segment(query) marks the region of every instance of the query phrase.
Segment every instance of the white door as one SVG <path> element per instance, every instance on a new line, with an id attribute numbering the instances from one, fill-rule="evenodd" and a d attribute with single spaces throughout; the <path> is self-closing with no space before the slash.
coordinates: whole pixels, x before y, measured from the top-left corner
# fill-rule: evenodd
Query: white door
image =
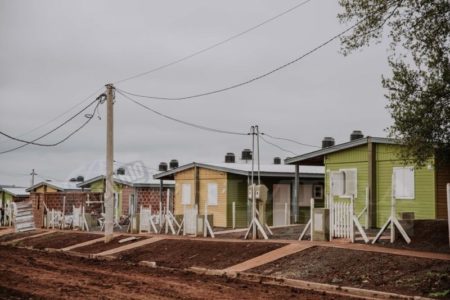
<path id="1" fill-rule="evenodd" d="M 310 201 L 313 196 L 313 185 L 311 184 L 302 184 L 299 186 L 298 201 L 298 205 L 301 207 L 310 207 Z"/>
<path id="2" fill-rule="evenodd" d="M 290 211 L 291 189 L 290 184 L 274 184 L 273 187 L 273 226 L 281 226 L 290 224 Z"/>

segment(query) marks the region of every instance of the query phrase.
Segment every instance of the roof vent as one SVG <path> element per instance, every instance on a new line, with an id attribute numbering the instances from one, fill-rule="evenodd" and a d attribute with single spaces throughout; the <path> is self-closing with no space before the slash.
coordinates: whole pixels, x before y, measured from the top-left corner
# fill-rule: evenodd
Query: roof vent
<path id="1" fill-rule="evenodd" d="M 247 160 L 252 160 L 252 151 L 249 149 L 245 149 L 242 151 L 241 160 L 242 160 L 249 161 Z"/>
<path id="2" fill-rule="evenodd" d="M 322 148 L 325 148 L 330 147 L 335 145 L 335 141 L 333 137 L 324 137 L 322 141 Z"/>
<path id="3" fill-rule="evenodd" d="M 352 141 L 357 139 L 364 138 L 364 136 L 362 132 L 363 131 L 358 130 L 354 130 L 351 134 L 350 137 L 350 141 Z"/>
<path id="4" fill-rule="evenodd" d="M 76 178 L 72 178 L 68 181 L 73 182 L 77 182 L 77 179 Z M 47 179 L 47 181 L 48 181 L 48 180 Z"/>
<path id="5" fill-rule="evenodd" d="M 235 163 L 235 154 L 230 152 L 226 154 L 225 157 L 225 163 Z"/>
<path id="6" fill-rule="evenodd" d="M 275 157 L 273 161 L 274 164 L 276 165 L 280 165 L 281 163 L 281 158 L 279 157 Z"/>
<path id="7" fill-rule="evenodd" d="M 164 172 L 168 170 L 168 166 L 166 162 L 161 162 L 159 165 L 158 169 L 159 171 Z"/>
<path id="8" fill-rule="evenodd" d="M 121 167 L 119 168 L 118 168 L 116 172 L 118 176 L 119 175 L 125 175 L 125 169 Z"/>
<path id="9" fill-rule="evenodd" d="M 79 175 L 76 179 L 76 181 L 80 182 L 84 182 L 84 177 L 80 175 L 80 177 Z"/>
<path id="10" fill-rule="evenodd" d="M 170 170 L 171 169 L 178 168 L 179 166 L 178 160 L 174 159 L 172 159 L 169 163 Z"/>

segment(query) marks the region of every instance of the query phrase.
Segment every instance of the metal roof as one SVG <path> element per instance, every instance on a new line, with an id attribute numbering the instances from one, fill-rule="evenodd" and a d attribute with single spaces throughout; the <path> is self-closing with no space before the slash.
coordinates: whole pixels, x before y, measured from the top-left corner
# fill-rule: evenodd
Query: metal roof
<path id="1" fill-rule="evenodd" d="M 367 138 L 362 138 L 351 141 L 344 143 L 339 144 L 329 147 L 297 156 L 291 158 L 287 158 L 285 161 L 286 164 L 297 164 L 304 161 L 320 157 L 329 154 L 348 149 L 366 144 L 371 140 L 371 142 L 381 144 L 400 144 L 396 140 L 388 138 L 372 137 L 365 137 Z"/>
<path id="2" fill-rule="evenodd" d="M 163 179 L 168 178 L 172 179 L 176 173 L 195 167 L 195 166 L 207 169 L 240 175 L 247 176 L 251 175 L 251 164 L 237 163 L 204 163 L 192 162 L 192 163 L 184 165 L 174 169 L 154 175 L 154 179 Z M 295 173 L 295 167 L 292 165 L 280 165 L 273 164 L 269 165 L 260 165 L 260 174 L 264 177 L 294 177 Z M 301 166 L 299 176 L 305 178 L 323 178 L 324 174 L 324 168 L 320 166 Z M 257 170 L 257 166 L 255 164 L 254 170 L 256 175 Z"/>
<path id="3" fill-rule="evenodd" d="M 77 186 L 77 182 L 73 182 L 67 181 L 68 182 L 54 181 L 43 181 L 36 184 L 31 187 L 25 190 L 29 192 L 41 186 L 48 186 L 55 189 L 59 191 L 68 191 L 72 190 L 73 191 L 77 191 L 81 190 L 81 188 Z"/>
<path id="4" fill-rule="evenodd" d="M 127 185 L 134 187 L 160 187 L 160 181 L 152 178 L 144 178 L 134 179 L 127 175 L 114 175 L 113 178 L 116 183 Z M 87 180 L 83 182 L 77 184 L 78 187 L 85 187 L 90 185 L 90 184 L 99 180 L 105 180 L 105 175 L 100 175 Z M 170 181 L 163 181 L 164 187 L 170 187 L 174 186 L 174 182 Z"/>
<path id="5" fill-rule="evenodd" d="M 20 187 L 2 187 L 1 190 L 12 195 L 16 197 L 25 197 L 29 196 L 29 194 L 26 190 L 26 188 Z"/>

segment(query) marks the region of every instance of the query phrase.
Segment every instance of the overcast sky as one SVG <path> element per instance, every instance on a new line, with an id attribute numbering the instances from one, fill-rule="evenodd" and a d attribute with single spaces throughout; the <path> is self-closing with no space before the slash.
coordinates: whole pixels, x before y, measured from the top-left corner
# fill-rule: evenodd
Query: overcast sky
<path id="1" fill-rule="evenodd" d="M 303 1 L 236 0 L 220 1 L 166 1 L 120 1 L 0 0 L 0 130 L 30 140 L 55 127 L 80 109 L 81 105 L 42 128 L 23 135 L 66 111 L 99 89 L 92 98 L 104 91 L 104 84 L 117 81 L 173 61 L 216 43 L 274 16 Z M 252 124 L 259 124 L 261 131 L 319 146 L 324 135 L 334 137 L 337 143 L 347 141 L 352 130 L 357 129 L 370 136 L 386 136 L 385 130 L 392 122 L 385 108 L 387 103 L 381 84 L 381 74 L 388 74 L 386 43 L 377 44 L 346 57 L 339 53 L 340 41 L 335 41 L 299 62 L 254 83 L 226 92 L 183 102 L 170 102 L 142 100 L 145 104 L 174 117 L 199 124 L 232 131 L 247 132 Z M 340 10 L 337 1 L 313 0 L 307 4 L 272 22 L 212 50 L 160 71 L 116 85 L 121 89 L 142 94 L 169 97 L 184 96 L 221 88 L 243 81 L 270 70 L 299 56 L 350 25 L 340 25 L 336 17 Z M 139 160 L 154 168 L 161 162 L 176 158 L 182 164 L 194 161 L 222 162 L 226 152 L 235 152 L 238 157 L 242 149 L 252 146 L 250 138 L 206 132 L 166 120 L 117 95 L 115 106 L 115 160 L 123 162 Z M 102 104 L 98 116 L 88 126 L 62 145 L 51 148 L 28 146 L 11 153 L 0 155 L 0 184 L 29 185 L 31 169 L 35 168 L 40 178 L 65 179 L 81 166 L 105 158 L 106 107 Z M 274 156 L 286 157 L 293 155 L 261 142 L 261 162 L 271 163 Z M 74 123 L 40 141 L 51 143 L 65 136 L 83 120 L 78 118 Z M 270 140 L 298 154 L 315 150 L 287 142 Z M 0 137 L 0 152 L 21 144 Z"/>

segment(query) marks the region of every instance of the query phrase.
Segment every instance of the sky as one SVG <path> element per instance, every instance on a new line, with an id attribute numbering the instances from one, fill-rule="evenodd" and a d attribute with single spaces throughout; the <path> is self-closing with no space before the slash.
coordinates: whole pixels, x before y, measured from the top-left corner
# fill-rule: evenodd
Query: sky
<path id="1" fill-rule="evenodd" d="M 69 0 L 0 0 L 0 130 L 15 137 L 32 140 L 57 126 L 105 91 L 104 86 L 174 61 L 235 35 L 304 1 L 237 0 L 219 1 L 203 0 L 129 1 Z M 247 133 L 252 125 L 258 125 L 261 132 L 319 146 L 324 136 L 334 137 L 337 143 L 348 141 L 352 130 L 362 130 L 365 135 L 384 137 L 392 121 L 385 107 L 387 103 L 381 83 L 381 75 L 390 75 L 387 63 L 388 40 L 344 56 L 340 52 L 340 42 L 336 40 L 298 62 L 253 83 L 228 91 L 186 101 L 163 101 L 135 98 L 140 102 L 167 115 L 201 125 L 225 130 Z M 337 15 L 341 10 L 337 1 L 313 0 L 277 19 L 222 45 L 189 59 L 145 76 L 117 83 L 116 88 L 135 93 L 163 97 L 182 97 L 222 88 L 250 79 L 295 59 L 351 25 L 338 23 Z M 223 162 L 226 152 L 234 152 L 238 158 L 243 148 L 251 148 L 251 137 L 215 133 L 192 128 L 161 117 L 116 94 L 114 109 L 114 159 L 119 162 L 142 162 L 150 168 L 157 168 L 159 162 L 177 159 L 182 164 L 193 162 Z M 38 174 L 36 180 L 65 180 L 86 166 L 104 160 L 106 147 L 106 105 L 102 105 L 90 123 L 66 142 L 56 147 L 27 146 L 15 151 L 0 155 L 0 184 L 30 185 L 32 168 Z M 272 163 L 274 157 L 286 158 L 294 155 L 260 141 L 261 163 Z M 83 115 L 39 142 L 52 143 L 61 139 L 86 120 Z M 296 155 L 318 149 L 266 138 Z M 0 136 L 0 152 L 22 144 Z"/>

